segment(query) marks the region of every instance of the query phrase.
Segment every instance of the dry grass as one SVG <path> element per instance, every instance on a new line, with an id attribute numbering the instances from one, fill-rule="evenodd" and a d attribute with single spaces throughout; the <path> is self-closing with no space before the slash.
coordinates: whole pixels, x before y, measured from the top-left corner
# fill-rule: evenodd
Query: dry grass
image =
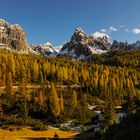
<path id="1" fill-rule="evenodd" d="M 12 131 L 4 130 L 0 129 L 0 140 L 20 140 L 24 139 L 25 140 L 25 138 L 53 138 L 55 133 L 57 133 L 60 139 L 61 138 L 73 138 L 79 133 L 73 132 L 69 132 L 58 130 L 52 130 L 40 131 L 36 131 L 32 130 L 29 128 L 23 128 L 22 130 L 16 131 L 10 132 Z"/>

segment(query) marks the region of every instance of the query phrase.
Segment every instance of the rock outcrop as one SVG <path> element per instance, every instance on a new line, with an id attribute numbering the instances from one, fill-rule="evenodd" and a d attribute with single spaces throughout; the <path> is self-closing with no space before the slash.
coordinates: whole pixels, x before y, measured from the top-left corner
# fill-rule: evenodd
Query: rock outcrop
<path id="1" fill-rule="evenodd" d="M 27 53 L 28 51 L 28 46 L 27 44 L 25 32 L 20 25 L 17 24 L 13 25 L 9 23 L 2 19 L 0 19 L 0 48 L 4 48 L 15 51 L 20 52 L 18 51 Z"/>

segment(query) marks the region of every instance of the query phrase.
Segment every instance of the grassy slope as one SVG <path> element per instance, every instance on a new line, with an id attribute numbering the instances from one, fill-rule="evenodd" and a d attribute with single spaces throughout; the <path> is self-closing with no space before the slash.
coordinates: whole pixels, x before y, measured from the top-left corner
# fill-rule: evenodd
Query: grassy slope
<path id="1" fill-rule="evenodd" d="M 53 138 L 55 133 L 57 133 L 60 139 L 61 138 L 73 138 L 79 133 L 73 132 L 69 132 L 58 130 L 54 130 L 38 131 L 34 131 L 29 128 L 25 127 L 27 128 L 23 128 L 22 130 L 16 131 L 10 132 L 12 131 L 4 130 L 0 129 L 0 140 L 20 140 L 24 139 L 26 140 L 26 138 Z"/>

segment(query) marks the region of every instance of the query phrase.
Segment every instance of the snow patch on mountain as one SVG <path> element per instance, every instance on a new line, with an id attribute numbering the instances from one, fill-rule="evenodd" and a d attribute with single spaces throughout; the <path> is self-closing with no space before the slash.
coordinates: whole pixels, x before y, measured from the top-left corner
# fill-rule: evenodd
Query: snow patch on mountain
<path id="1" fill-rule="evenodd" d="M 89 45 L 89 48 L 93 54 L 100 54 L 108 52 L 107 50 L 103 50 L 96 48 L 90 47 Z"/>
<path id="2" fill-rule="evenodd" d="M 48 45 L 53 46 L 50 42 L 49 42 L 46 43 L 42 45 L 45 46 L 50 46 Z"/>
<path id="3" fill-rule="evenodd" d="M 97 32 L 95 32 L 92 36 L 96 39 L 106 37 L 109 39 L 110 39 L 110 36 L 105 33 Z"/>

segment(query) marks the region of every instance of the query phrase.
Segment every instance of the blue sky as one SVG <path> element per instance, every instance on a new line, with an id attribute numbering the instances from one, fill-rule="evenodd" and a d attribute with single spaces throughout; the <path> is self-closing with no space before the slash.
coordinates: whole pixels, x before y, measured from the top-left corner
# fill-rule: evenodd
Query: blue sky
<path id="1" fill-rule="evenodd" d="M 101 31 L 106 32 L 110 35 L 112 39 L 121 40 L 128 40 L 129 42 L 133 42 L 140 39 L 140 0 L 0 0 L 0 17 L 6 20 L 11 23 L 17 23 L 21 25 L 25 29 L 28 41 L 31 44 L 42 44 L 47 42 L 51 42 L 55 45 L 59 45 L 65 43 L 63 42 L 69 41 L 71 36 L 76 28 L 79 27 L 83 28 L 89 35 L 97 31 Z"/>

